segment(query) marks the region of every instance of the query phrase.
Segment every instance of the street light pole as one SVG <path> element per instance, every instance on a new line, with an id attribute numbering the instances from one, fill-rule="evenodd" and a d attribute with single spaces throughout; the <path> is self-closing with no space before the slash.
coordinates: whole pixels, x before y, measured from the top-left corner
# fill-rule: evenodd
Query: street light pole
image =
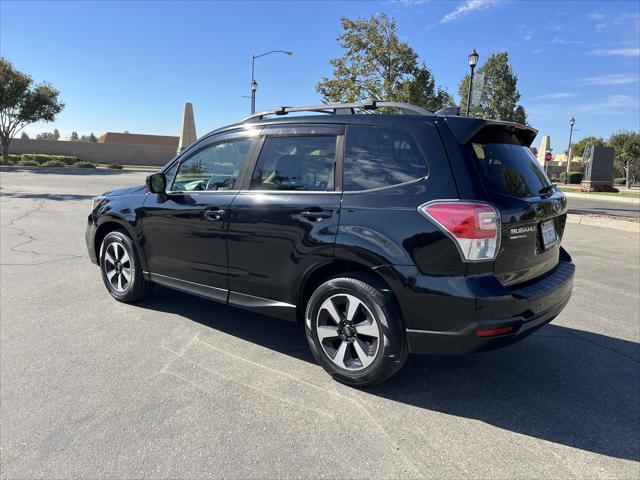
<path id="1" fill-rule="evenodd" d="M 568 150 L 567 155 L 567 163 L 565 181 L 565 185 L 568 181 L 568 178 L 570 170 L 571 161 L 572 155 L 572 134 L 575 122 L 576 121 L 574 117 L 572 117 L 570 121 L 570 133 Z"/>
<path id="2" fill-rule="evenodd" d="M 474 48 L 472 53 L 469 56 L 469 65 L 471 70 L 468 94 L 466 113 L 467 116 L 470 116 L 471 100 L 473 80 L 474 74 L 474 70 L 479 58 L 478 54 Z"/>
<path id="3" fill-rule="evenodd" d="M 255 79 L 255 59 L 271 54 L 276 53 L 282 53 L 290 56 L 293 55 L 293 51 L 273 50 L 257 55 L 253 54 L 252 57 L 251 80 L 250 89 L 251 87 L 251 114 L 255 114 L 255 106 L 256 92 L 258 85 Z"/>

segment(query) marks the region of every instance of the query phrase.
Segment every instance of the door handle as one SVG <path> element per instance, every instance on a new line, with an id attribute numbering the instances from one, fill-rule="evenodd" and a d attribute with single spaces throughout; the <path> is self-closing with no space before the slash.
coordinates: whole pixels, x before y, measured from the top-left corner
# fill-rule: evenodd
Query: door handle
<path id="1" fill-rule="evenodd" d="M 332 212 L 324 210 L 318 207 L 313 207 L 308 209 L 301 212 L 301 215 L 306 218 L 318 220 L 332 217 Z"/>
<path id="2" fill-rule="evenodd" d="M 226 211 L 217 207 L 210 207 L 212 208 L 208 208 L 203 211 L 203 215 L 204 219 L 212 221 L 217 221 L 221 220 L 225 212 Z"/>

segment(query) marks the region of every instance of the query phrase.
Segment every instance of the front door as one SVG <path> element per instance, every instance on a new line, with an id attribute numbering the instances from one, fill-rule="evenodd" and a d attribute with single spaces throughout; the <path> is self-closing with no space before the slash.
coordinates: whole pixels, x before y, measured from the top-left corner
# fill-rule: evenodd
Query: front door
<path id="1" fill-rule="evenodd" d="M 337 160 L 340 155 L 344 128 L 340 126 L 326 125 L 320 127 L 298 126 L 294 128 L 278 127 L 265 127 L 263 143 L 247 189 L 240 191 L 233 201 L 229 223 L 228 243 L 229 263 L 229 303 L 251 309 L 290 319 L 295 319 L 297 299 L 301 278 L 315 266 L 332 261 L 337 229 L 339 222 L 341 193 L 336 181 Z"/>
<path id="2" fill-rule="evenodd" d="M 228 292 L 226 231 L 228 224 L 229 207 L 237 193 L 237 181 L 255 140 L 233 134 L 205 140 L 180 159 L 176 172 L 171 169 L 167 172 L 168 182 L 166 194 L 150 194 L 145 202 L 142 220 L 143 246 L 152 279 L 156 282 L 221 301 L 226 301 Z"/>

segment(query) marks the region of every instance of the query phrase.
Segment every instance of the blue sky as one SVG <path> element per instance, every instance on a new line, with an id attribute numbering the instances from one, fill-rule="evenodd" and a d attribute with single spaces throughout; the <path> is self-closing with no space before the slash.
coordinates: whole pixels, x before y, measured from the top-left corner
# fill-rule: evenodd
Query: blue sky
<path id="1" fill-rule="evenodd" d="M 323 76 L 332 74 L 328 60 L 341 54 L 336 37 L 340 32 L 339 17 L 366 16 L 384 11 L 396 19 L 400 37 L 411 45 L 434 73 L 438 83 L 457 95 L 458 83 L 468 70 L 467 55 L 473 47 L 481 54 L 480 63 L 493 51 L 507 50 L 519 81 L 519 88 L 532 125 L 551 137 L 556 153 L 566 149 L 571 115 L 577 119 L 574 138 L 592 135 L 608 137 L 615 129 L 640 129 L 640 14 L 638 1 L 581 2 L 494 0 L 445 1 L 407 0 L 368 2 L 171 2 L 53 2 L 0 1 L 0 54 L 38 81 L 47 80 L 60 90 L 66 107 L 53 124 L 36 124 L 25 129 L 29 135 L 58 128 L 64 138 L 74 131 L 99 135 L 107 131 L 178 135 L 184 101 L 192 101 L 199 135 L 242 118 L 249 112 L 249 89 L 251 54 L 276 49 L 294 50 L 294 56 L 272 55 L 257 60 L 258 110 L 278 105 L 312 104 L 321 101 L 314 84 Z"/>

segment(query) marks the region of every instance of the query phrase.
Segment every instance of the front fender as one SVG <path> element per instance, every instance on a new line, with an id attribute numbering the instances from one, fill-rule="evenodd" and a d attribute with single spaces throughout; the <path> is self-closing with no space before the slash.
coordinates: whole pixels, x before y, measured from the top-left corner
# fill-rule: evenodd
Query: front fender
<path id="1" fill-rule="evenodd" d="M 146 195 L 122 195 L 124 196 L 107 197 L 103 203 L 98 207 L 94 213 L 95 236 L 100 238 L 104 236 L 106 232 L 118 228 L 124 230 L 134 242 L 141 265 L 144 271 L 148 271 L 146 258 L 144 254 L 143 243 L 143 236 L 140 222 L 143 210 L 142 208 Z M 100 258 L 101 252 L 97 251 L 98 258 Z"/>

